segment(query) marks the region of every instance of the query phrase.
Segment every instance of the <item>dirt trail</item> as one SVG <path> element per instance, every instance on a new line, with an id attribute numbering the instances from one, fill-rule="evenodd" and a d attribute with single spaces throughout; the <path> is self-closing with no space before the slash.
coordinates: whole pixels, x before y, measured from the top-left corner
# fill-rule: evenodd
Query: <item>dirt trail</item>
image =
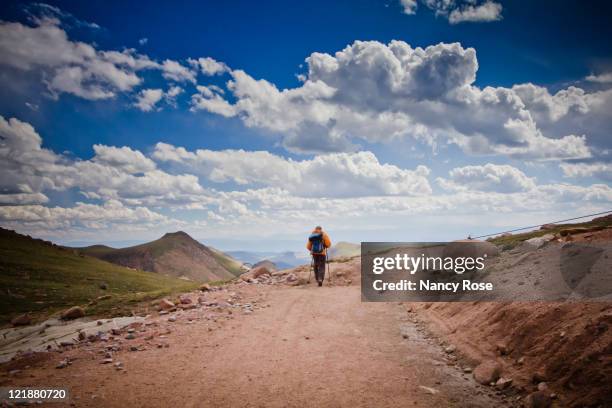
<path id="1" fill-rule="evenodd" d="M 72 406 L 139 407 L 305 407 L 312 406 L 343 407 L 382 406 L 393 407 L 419 406 L 426 407 L 488 407 L 502 405 L 485 388 L 476 384 L 471 377 L 446 362 L 442 350 L 416 328 L 402 305 L 389 303 L 361 303 L 359 287 L 306 287 L 294 288 L 253 285 L 250 295 L 270 305 L 251 314 L 234 313 L 231 319 L 212 324 L 208 319 L 191 322 L 178 318 L 165 340 L 171 345 L 167 348 L 149 348 L 139 352 L 119 351 L 112 357 L 123 362 L 124 371 L 116 371 L 113 366 L 100 364 L 100 356 L 93 351 L 76 349 L 54 357 L 40 367 L 28 369 L 13 379 L 13 385 L 66 386 L 72 390 Z M 66 356 L 77 358 L 70 367 L 60 370 L 54 368 L 56 361 Z"/>

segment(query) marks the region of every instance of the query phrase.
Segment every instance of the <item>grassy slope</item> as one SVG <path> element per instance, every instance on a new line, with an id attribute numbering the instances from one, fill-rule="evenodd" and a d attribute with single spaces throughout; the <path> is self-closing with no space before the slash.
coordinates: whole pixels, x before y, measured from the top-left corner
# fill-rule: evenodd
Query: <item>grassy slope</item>
<path id="1" fill-rule="evenodd" d="M 171 293 L 193 289 L 197 284 L 153 273 L 138 271 L 114 265 L 92 257 L 77 255 L 76 251 L 65 249 L 4 230 L 0 230 L 0 319 L 0 324 L 6 323 L 14 315 L 25 312 L 30 312 L 36 315 L 44 316 L 74 305 L 87 305 L 91 300 L 103 295 L 112 295 L 111 299 L 98 302 L 97 304 L 86 308 L 87 314 L 114 314 L 129 310 L 129 306 L 138 302 L 159 297 Z M 109 289 L 103 290 L 98 287 L 103 282 L 107 283 Z"/>
<path id="2" fill-rule="evenodd" d="M 223 252 L 211 247 L 208 248 L 212 251 L 215 258 L 221 265 L 229 271 L 235 276 L 238 276 L 245 271 L 241 268 L 242 263 L 236 260 Z"/>
<path id="3" fill-rule="evenodd" d="M 243 272 L 241 268 L 242 263 L 222 252 L 211 247 L 207 247 L 199 242 L 194 240 L 184 232 L 168 233 L 163 237 L 157 240 L 131 247 L 117 249 L 102 245 L 97 245 L 81 248 L 74 248 L 84 254 L 96 257 L 127 257 L 148 253 L 155 259 L 161 257 L 168 252 L 174 249 L 180 248 L 182 244 L 192 244 L 200 246 L 203 251 L 209 251 L 212 256 L 220 265 L 234 276 L 238 276 Z M 105 259 L 116 262 L 110 258 Z"/>
<path id="4" fill-rule="evenodd" d="M 497 237 L 488 240 L 489 241 L 505 249 L 509 249 L 513 248 L 522 242 L 529 239 L 542 236 L 548 234 L 560 234 L 565 230 L 569 230 L 579 228 L 590 228 L 601 227 L 603 228 L 612 226 L 612 217 L 601 217 L 601 218 L 582 223 L 564 224 L 556 224 L 552 229 L 540 230 L 540 229 L 523 233 Z"/>

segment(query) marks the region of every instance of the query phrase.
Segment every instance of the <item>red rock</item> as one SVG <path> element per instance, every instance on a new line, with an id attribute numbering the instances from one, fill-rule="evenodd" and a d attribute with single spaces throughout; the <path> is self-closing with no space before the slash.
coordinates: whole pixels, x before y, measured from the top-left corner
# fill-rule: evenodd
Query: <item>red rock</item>
<path id="1" fill-rule="evenodd" d="M 261 277 L 259 276 L 267 275 L 271 275 L 271 272 L 267 267 L 263 266 L 259 266 L 261 267 L 254 268 L 254 269 L 250 271 L 251 276 L 255 279 Z"/>
<path id="2" fill-rule="evenodd" d="M 11 320 L 11 324 L 14 326 L 22 326 L 29 325 L 31 322 L 31 318 L 28 313 L 24 314 L 23 314 L 16 317 Z"/>
<path id="3" fill-rule="evenodd" d="M 493 360 L 487 360 L 478 365 L 475 369 L 473 375 L 475 380 L 481 384 L 488 385 L 493 382 L 496 382 L 500 377 L 502 370 L 500 364 Z"/>
<path id="4" fill-rule="evenodd" d="M 170 310 L 175 308 L 175 304 L 167 299 L 163 298 L 165 299 L 160 300 L 158 306 L 163 310 Z"/>
<path id="5" fill-rule="evenodd" d="M 527 396 L 527 407 L 534 408 L 548 408 L 552 405 L 552 400 L 549 395 L 547 391 L 537 391 Z"/>
<path id="6" fill-rule="evenodd" d="M 84 317 L 85 313 L 84 309 L 79 306 L 75 306 L 73 307 L 68 309 L 61 313 L 61 319 L 68 320 L 76 319 L 77 318 Z"/>

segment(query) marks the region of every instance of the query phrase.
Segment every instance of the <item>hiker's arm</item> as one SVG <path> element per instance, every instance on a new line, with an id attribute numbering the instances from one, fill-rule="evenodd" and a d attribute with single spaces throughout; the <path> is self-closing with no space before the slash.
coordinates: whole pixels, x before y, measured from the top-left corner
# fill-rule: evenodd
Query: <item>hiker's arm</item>
<path id="1" fill-rule="evenodd" d="M 326 248 L 330 248 L 331 246 L 331 241 L 328 235 L 326 234 L 325 233 L 323 238 L 324 240 L 324 244 Z"/>
<path id="2" fill-rule="evenodd" d="M 310 251 L 312 250 L 312 243 L 310 240 L 308 241 L 307 242 L 306 248 Z"/>

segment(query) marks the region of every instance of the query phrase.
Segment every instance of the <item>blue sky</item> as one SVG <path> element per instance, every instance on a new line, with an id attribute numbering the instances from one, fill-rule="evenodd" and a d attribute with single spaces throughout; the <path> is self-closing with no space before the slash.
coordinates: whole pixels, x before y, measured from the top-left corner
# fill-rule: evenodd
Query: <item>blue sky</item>
<path id="1" fill-rule="evenodd" d="M 296 249 L 312 224 L 323 223 L 339 240 L 445 240 L 611 208 L 610 115 L 612 75 L 610 7 L 607 2 L 535 1 L 531 2 L 407 0 L 363 1 L 290 3 L 284 2 L 187 2 L 180 5 L 164 2 L 90 2 L 4 3 L 0 16 L 0 83 L 4 90 L 0 98 L 0 153 L 4 161 L 0 190 L 0 225 L 61 242 L 127 243 L 151 239 L 168 230 L 181 229 L 223 248 Z"/>

